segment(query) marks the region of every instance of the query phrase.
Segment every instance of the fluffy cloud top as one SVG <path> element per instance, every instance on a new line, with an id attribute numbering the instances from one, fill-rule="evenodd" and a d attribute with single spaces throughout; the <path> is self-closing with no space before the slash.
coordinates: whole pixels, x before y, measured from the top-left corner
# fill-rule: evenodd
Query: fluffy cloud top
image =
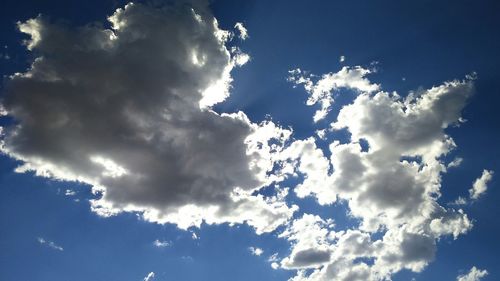
<path id="1" fill-rule="evenodd" d="M 297 69 L 289 71 L 290 75 L 287 80 L 297 85 L 302 84 L 309 95 L 307 102 L 308 107 L 319 103 L 320 109 L 315 112 L 313 119 L 315 123 L 323 119 L 327 116 L 334 101 L 333 93 L 341 88 L 345 88 L 361 92 L 372 92 L 379 89 L 379 85 L 371 83 L 365 76 L 373 72 L 373 70 L 366 69 L 359 67 L 343 67 L 341 70 L 335 73 L 329 73 L 322 75 L 320 79 L 315 79 L 314 75 L 308 74 L 301 69 Z M 312 80 L 318 80 L 315 82 Z"/>
<path id="2" fill-rule="evenodd" d="M 323 150 L 318 147 L 314 138 L 296 141 L 282 151 L 282 169 L 294 173 L 303 175 L 304 180 L 294 189 L 298 197 L 313 196 L 323 205 L 345 201 L 348 214 L 360 221 L 356 229 L 337 229 L 318 217 L 305 216 L 292 222 L 282 235 L 293 242 L 290 255 L 281 261 L 281 267 L 299 269 L 292 281 L 317 280 L 386 280 L 404 268 L 419 273 L 435 257 L 437 240 L 446 235 L 456 238 L 472 228 L 472 222 L 462 210 L 448 209 L 438 204 L 437 200 L 441 194 L 441 176 L 448 169 L 441 159 L 455 147 L 453 140 L 443 130 L 460 120 L 461 111 L 473 92 L 473 78 L 468 78 L 462 81 L 454 80 L 418 93 L 412 93 L 403 99 L 396 93 L 376 92 L 379 87 L 362 76 L 370 72 L 357 66 L 355 74 L 346 75 L 344 82 L 331 82 L 326 86 L 322 84 L 339 74 L 327 74 L 316 84 L 301 76 L 292 81 L 304 85 L 314 102 L 329 97 L 330 91 L 342 84 L 359 90 L 359 94 L 353 102 L 342 107 L 335 122 L 330 125 L 330 131 L 347 130 L 352 137 L 348 143 L 332 140 L 329 148 L 331 156 L 327 158 Z M 350 68 L 345 68 L 338 73 L 348 74 Z M 367 143 L 368 149 L 361 146 L 362 141 Z M 294 71 L 295 78 L 302 72 Z"/>
<path id="3" fill-rule="evenodd" d="M 279 267 L 298 271 L 292 281 L 319 280 L 364 281 L 389 280 L 393 274 L 404 269 L 420 272 L 435 258 L 437 241 L 444 236 L 457 237 L 472 229 L 472 223 L 463 210 L 442 207 L 438 202 L 441 192 L 441 178 L 448 168 L 460 165 L 459 160 L 446 165 L 441 159 L 456 146 L 452 138 L 446 134 L 446 128 L 460 121 L 461 112 L 474 89 L 473 79 L 455 80 L 403 97 L 397 94 L 380 91 L 381 86 L 370 81 L 367 76 L 374 71 L 360 67 L 343 67 L 340 71 L 325 74 L 318 78 L 299 69 L 291 71 L 289 80 L 296 85 L 303 85 L 309 96 L 306 104 L 321 106 L 312 119 L 316 122 L 326 118 L 339 88 L 353 90 L 357 95 L 354 101 L 341 109 L 334 123 L 316 132 L 322 140 L 329 142 L 328 153 L 318 146 L 314 137 L 291 141 L 291 130 L 283 129 L 268 121 L 258 124 L 252 123 L 243 112 L 218 114 L 211 107 L 229 96 L 232 69 L 247 62 L 250 58 L 237 47 L 228 49 L 225 44 L 234 36 L 220 28 L 204 4 L 189 5 L 179 3 L 162 6 L 129 4 L 109 17 L 111 30 L 96 25 L 74 28 L 51 23 L 42 16 L 18 24 L 19 30 L 31 36 L 24 44 L 37 56 L 30 68 L 9 78 L 0 114 L 12 116 L 16 123 L 2 129 L 1 151 L 24 163 L 15 170 L 62 180 L 79 181 L 91 185 L 97 197 L 91 201 L 92 210 L 103 217 L 126 211 L 139 212 L 145 220 L 161 223 L 174 223 L 185 229 L 203 223 L 249 223 L 258 233 L 269 232 L 286 225 L 279 235 L 291 243 L 290 253 L 280 260 L 275 254 L 269 259 L 274 269 Z M 348 229 L 338 229 L 332 220 L 307 213 L 290 221 L 297 207 L 286 204 L 288 189 L 277 187 L 273 196 L 264 196 L 257 193 L 262 187 L 299 175 L 299 183 L 291 189 L 299 198 L 314 197 L 322 206 L 342 202 L 347 214 L 359 223 Z M 493 172 L 485 170 L 471 190 L 471 198 L 476 199 L 485 192 Z M 341 142 L 330 138 L 339 129 L 348 131 L 351 139 Z M 475 280 L 485 275 L 482 271 L 472 270 L 465 278 L 459 281 Z M 240 24 L 235 24 L 243 40 L 248 31 Z M 249 248 L 257 256 L 264 252 L 258 248 Z M 157 240 L 154 246 L 163 247 L 168 243 Z M 144 280 L 155 277 L 152 271 Z"/>
<path id="4" fill-rule="evenodd" d="M 289 131 L 279 129 L 270 122 L 260 125 L 251 123 L 243 113 L 219 114 L 211 110 L 210 106 L 228 97 L 231 80 L 230 72 L 242 55 L 241 51 L 232 54 L 225 45 L 230 33 L 218 28 L 217 22 L 204 5 L 198 4 L 192 7 L 183 3 L 160 6 L 154 6 L 130 3 L 110 16 L 111 29 L 104 29 L 96 24 L 75 28 L 52 23 L 42 16 L 18 24 L 19 30 L 31 36 L 25 43 L 37 58 L 26 72 L 13 75 L 8 82 L 2 109 L 16 120 L 16 124 L 4 128 L 1 146 L 3 152 L 25 163 L 17 172 L 33 171 L 38 175 L 64 180 L 80 181 L 92 185 L 95 193 L 102 196 L 92 202 L 93 211 L 105 216 L 125 211 L 140 211 L 146 220 L 163 223 L 168 222 L 176 223 L 183 228 L 199 224 L 204 220 L 209 223 L 248 223 L 256 227 L 258 232 L 270 231 L 287 220 L 293 212 L 281 199 L 249 195 L 270 182 L 267 173 L 273 166 L 269 154 L 278 149 L 277 145 L 289 136 Z"/>
<path id="5" fill-rule="evenodd" d="M 483 270 L 479 269 L 474 266 L 473 266 L 469 272 L 467 274 L 461 275 L 457 277 L 457 281 L 479 281 L 488 274 L 487 270 Z"/>

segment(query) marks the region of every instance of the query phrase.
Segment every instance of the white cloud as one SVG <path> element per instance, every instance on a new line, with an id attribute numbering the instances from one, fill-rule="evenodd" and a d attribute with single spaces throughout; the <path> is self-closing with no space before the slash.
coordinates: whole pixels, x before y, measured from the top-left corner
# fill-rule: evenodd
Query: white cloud
<path id="1" fill-rule="evenodd" d="M 236 28 L 239 33 L 239 37 L 241 40 L 245 40 L 249 37 L 248 32 L 248 31 L 243 25 L 241 22 L 237 22 L 234 27 Z"/>
<path id="2" fill-rule="evenodd" d="M 171 244 L 171 242 L 167 241 L 163 241 L 156 239 L 157 240 L 153 241 L 153 245 L 156 247 L 161 248 L 169 247 Z"/>
<path id="3" fill-rule="evenodd" d="M 370 91 L 359 91 L 358 97 L 351 103 L 342 107 L 336 121 L 330 127 L 334 130 L 346 129 L 352 136 L 348 143 L 332 142 L 329 147 L 331 155 L 328 159 L 323 150 L 316 145 L 314 138 L 295 141 L 280 153 L 282 162 L 281 166 L 289 175 L 300 174 L 305 178 L 293 189 L 298 197 L 313 196 L 323 205 L 345 202 L 347 215 L 360 220 L 355 229 L 335 229 L 318 217 L 306 224 L 304 218 L 294 220 L 281 236 L 292 242 L 291 253 L 281 261 L 281 267 L 291 269 L 299 269 L 292 281 L 321 280 L 385 280 L 403 269 L 420 272 L 434 259 L 436 251 L 436 241 L 443 236 L 457 237 L 473 228 L 471 221 L 462 210 L 448 209 L 438 204 L 437 200 L 441 193 L 441 176 L 448 169 L 441 159 L 456 146 L 452 138 L 444 133 L 444 129 L 460 121 L 460 114 L 467 100 L 473 94 L 473 80 L 468 78 L 462 81 L 455 80 L 402 98 L 396 93 L 375 92 L 379 86 Z M 304 84 L 309 94 L 314 93 L 316 85 L 301 71 L 295 71 L 292 76 L 296 84 Z M 369 149 L 362 149 L 360 141 L 367 141 Z M 367 80 L 362 85 L 375 85 Z M 381 238 L 372 240 L 374 234 Z M 358 81 L 359 75 L 353 80 Z"/>
<path id="4" fill-rule="evenodd" d="M 316 123 L 328 115 L 338 89 L 346 88 L 358 94 L 353 102 L 342 107 L 334 123 L 316 134 L 326 141 L 326 131 L 347 130 L 351 137 L 347 142 L 331 141 L 328 156 L 312 137 L 291 141 L 291 130 L 281 128 L 272 122 L 253 123 L 243 112 L 218 114 L 211 107 L 229 97 L 232 68 L 246 63 L 251 58 L 236 47 L 228 50 L 226 44 L 232 34 L 219 28 L 211 13 L 200 5 L 190 10 L 174 4 L 170 9 L 157 9 L 143 4 L 128 4 L 108 18 L 112 26 L 110 30 L 93 25 L 74 29 L 53 24 L 41 16 L 18 24 L 20 30 L 32 37 L 25 44 L 39 56 L 26 72 L 11 76 L 0 113 L 12 115 L 19 125 L 2 128 L 1 150 L 24 164 L 16 172 L 34 171 L 38 175 L 61 180 L 78 181 L 89 184 L 98 198 L 91 201 L 92 210 L 103 217 L 125 212 L 138 212 L 146 221 L 175 224 L 183 229 L 203 224 L 248 223 L 259 234 L 276 230 L 280 226 L 286 226 L 279 236 L 290 241 L 290 255 L 279 259 L 277 253 L 269 257 L 270 267 L 298 270 L 292 281 L 313 280 L 369 281 L 390 279 L 392 275 L 404 269 L 420 272 L 435 258 L 437 240 L 446 235 L 455 238 L 472 229 L 472 223 L 463 211 L 440 206 L 442 175 L 462 161 L 457 158 L 446 166 L 442 158 L 456 147 L 453 139 L 444 132 L 446 128 L 461 121 L 460 113 L 473 91 L 473 79 L 452 81 L 402 97 L 397 94 L 380 91 L 381 86 L 366 78 L 373 70 L 351 66 L 318 77 L 297 69 L 290 72 L 289 81 L 304 88 L 309 95 L 307 106 L 320 105 L 313 118 Z M 300 183 L 291 189 L 300 199 L 311 195 L 322 205 L 341 203 L 348 216 L 359 223 L 348 229 L 337 229 L 332 220 L 308 213 L 291 220 L 298 207 L 286 203 L 288 188 L 277 188 L 272 196 L 257 195 L 257 190 L 290 177 L 299 179 Z M 485 190 L 493 172 L 485 170 L 471 190 L 471 199 L 477 199 Z M 40 238 L 39 243 L 61 251 L 62 247 Z M 241 39 L 247 36 L 246 28 L 237 24 Z M 156 240 L 152 243 L 158 247 L 168 246 L 168 242 Z M 263 255 L 263 249 L 251 247 L 252 254 Z M 155 277 L 152 271 L 143 280 L 148 281 Z M 362 149 L 362 142 L 368 142 L 368 149 Z"/>
<path id="5" fill-rule="evenodd" d="M 59 251 L 64 251 L 63 247 L 60 246 L 55 243 L 56 242 L 46 240 L 46 239 L 40 237 L 36 240 L 42 245 L 44 245 L 52 249 Z"/>
<path id="6" fill-rule="evenodd" d="M 231 69 L 249 60 L 240 50 L 232 52 L 226 47 L 228 32 L 221 29 L 204 3 L 187 10 L 184 4 L 169 4 L 169 9 L 130 3 L 110 16 L 111 30 L 95 25 L 73 28 L 52 23 L 42 16 L 18 24 L 20 30 L 32 38 L 25 43 L 38 56 L 27 71 L 10 77 L 2 106 L 19 124 L 3 128 L 1 148 L 3 152 L 24 163 L 16 172 L 34 171 L 36 175 L 60 180 L 77 181 L 90 184 L 98 198 L 91 201 L 92 210 L 103 217 L 125 212 L 139 212 L 145 220 L 160 223 L 174 223 L 183 228 L 200 225 L 202 221 L 209 223 L 249 223 L 259 233 L 271 231 L 288 220 L 297 208 L 288 206 L 281 197 L 255 196 L 254 192 L 274 181 L 269 174 L 273 167 L 273 156 L 292 133 L 269 122 L 253 124 L 244 113 L 218 114 L 210 107 L 227 98 L 232 80 Z"/>
<path id="7" fill-rule="evenodd" d="M 294 243 L 290 257 L 284 258 L 281 262 L 282 267 L 289 269 L 306 268 L 316 268 L 328 262 L 331 256 L 331 248 L 328 242 L 328 228 L 333 226 L 332 221 L 326 221 L 315 215 L 308 214 L 304 214 L 302 218 L 294 220 L 292 224 L 283 232 L 279 235 Z"/>
<path id="8" fill-rule="evenodd" d="M 76 194 L 77 193 L 73 190 L 68 189 L 66 190 L 65 191 L 65 195 L 68 196 L 75 196 Z"/>
<path id="9" fill-rule="evenodd" d="M 465 197 L 459 196 L 456 200 L 450 203 L 451 205 L 455 205 L 459 206 L 462 205 L 466 205 L 468 203 L 467 199 L 463 198 Z"/>
<path id="10" fill-rule="evenodd" d="M 279 268 L 279 264 L 276 262 L 272 262 L 271 264 L 271 268 L 275 270 L 277 270 Z"/>
<path id="11" fill-rule="evenodd" d="M 346 57 L 343 55 L 342 54 L 339 58 L 339 62 L 342 62 L 340 63 L 345 62 Z"/>
<path id="12" fill-rule="evenodd" d="M 453 159 L 447 166 L 447 168 L 453 168 L 458 167 L 462 164 L 463 160 L 463 158 L 459 157 L 457 157 Z"/>
<path id="13" fill-rule="evenodd" d="M 248 248 L 251 254 L 257 256 L 259 256 L 263 254 L 264 252 L 261 248 L 255 247 L 250 247 Z"/>
<path id="14" fill-rule="evenodd" d="M 2 104 L 0 104 L 0 117 L 8 115 L 8 112 L 7 112 Z"/>
<path id="15" fill-rule="evenodd" d="M 470 271 L 466 274 L 462 275 L 460 275 L 457 277 L 457 281 L 479 281 L 484 277 L 488 275 L 488 274 L 487 270 L 483 270 L 479 269 L 474 266 L 473 266 Z"/>
<path id="16" fill-rule="evenodd" d="M 320 130 L 316 130 L 315 132 L 318 137 L 323 140 L 326 140 L 326 135 L 327 131 L 326 129 L 322 129 Z"/>
<path id="17" fill-rule="evenodd" d="M 473 186 L 469 191 L 470 197 L 472 200 L 476 200 L 480 198 L 487 190 L 488 186 L 487 186 L 490 181 L 492 180 L 494 172 L 490 170 L 483 170 L 481 177 L 480 177 L 474 181 Z"/>
<path id="18" fill-rule="evenodd" d="M 148 273 L 146 277 L 144 277 L 143 281 L 152 281 L 154 279 L 155 275 L 155 273 L 153 272 L 149 272 L 151 273 Z"/>
<path id="19" fill-rule="evenodd" d="M 334 100 L 333 93 L 339 89 L 344 88 L 366 93 L 368 93 L 379 90 L 380 86 L 376 84 L 373 84 L 365 77 L 369 74 L 373 72 L 373 70 L 363 68 L 359 66 L 354 67 L 344 67 L 339 71 L 335 73 L 328 73 L 323 75 L 313 83 L 314 75 L 310 75 L 300 69 L 290 70 L 288 80 L 296 85 L 303 85 L 309 97 L 306 103 L 309 107 L 318 104 L 320 105 L 320 109 L 317 110 L 313 118 L 313 122 L 317 122 L 325 118 L 329 112 Z"/>

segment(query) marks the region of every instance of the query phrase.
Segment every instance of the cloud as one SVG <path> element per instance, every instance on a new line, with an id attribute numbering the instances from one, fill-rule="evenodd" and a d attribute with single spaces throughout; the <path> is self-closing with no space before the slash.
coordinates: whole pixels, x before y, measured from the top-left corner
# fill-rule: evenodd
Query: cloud
<path id="1" fill-rule="evenodd" d="M 313 118 L 315 123 L 327 117 L 339 89 L 349 89 L 358 95 L 353 102 L 344 106 L 328 129 L 318 130 L 318 136 L 329 144 L 326 152 L 313 136 L 299 140 L 291 140 L 292 130 L 281 128 L 271 121 L 253 123 L 243 112 L 217 113 L 211 108 L 229 97 L 233 70 L 251 58 L 236 47 L 228 49 L 226 44 L 232 36 L 230 32 L 221 30 L 206 5 L 171 4 L 159 7 L 130 3 L 110 16 L 111 30 L 95 25 L 73 28 L 52 23 L 42 16 L 18 24 L 19 30 L 31 36 L 24 44 L 36 57 L 29 69 L 8 79 L 0 113 L 10 115 L 17 122 L 2 129 L 1 151 L 24 163 L 15 170 L 61 180 L 82 182 L 91 185 L 96 198 L 90 201 L 92 210 L 103 217 L 125 212 L 138 212 L 144 220 L 159 223 L 173 223 L 183 229 L 203 224 L 248 223 L 259 234 L 283 227 L 278 235 L 291 243 L 290 252 L 283 259 L 274 254 L 268 259 L 273 269 L 281 268 L 298 271 L 291 281 L 320 280 L 363 281 L 386 280 L 403 269 L 420 273 L 436 256 L 436 242 L 444 236 L 458 237 L 472 228 L 472 223 L 463 210 L 443 207 L 439 203 L 443 174 L 458 163 L 445 165 L 442 158 L 456 147 L 455 142 L 444 130 L 460 121 L 461 112 L 474 90 L 473 79 L 455 80 L 402 97 L 398 94 L 381 91 L 381 86 L 370 81 L 367 76 L 374 71 L 357 66 L 349 67 L 317 77 L 298 69 L 290 71 L 289 81 L 304 88 L 309 95 L 306 105 L 320 105 Z M 292 219 L 297 206 L 287 204 L 288 188 L 275 187 L 271 195 L 258 194 L 264 188 L 292 177 L 299 183 L 289 189 L 299 198 L 314 197 L 320 205 L 339 204 L 356 224 L 348 229 L 339 229 L 331 219 L 308 213 Z M 476 180 L 470 198 L 483 194 L 493 173 L 485 170 L 489 175 Z M 342 142 L 332 139 L 341 130 L 347 131 L 351 138 Z M 253 254 L 262 255 L 263 249 L 251 247 Z M 152 244 L 162 247 L 166 242 L 157 240 Z M 60 246 L 38 239 L 41 244 Z M 237 25 L 241 36 L 247 32 Z M 152 271 L 144 280 L 155 277 Z M 192 261 L 190 256 L 181 259 Z"/>
<path id="2" fill-rule="evenodd" d="M 64 194 L 66 195 L 64 196 L 74 196 L 76 195 L 76 191 L 68 189 L 66 189 Z"/>
<path id="3" fill-rule="evenodd" d="M 338 229 L 320 218 L 310 215 L 292 221 L 287 229 L 281 236 L 291 241 L 291 253 L 280 262 L 283 268 L 299 270 L 292 281 L 347 280 L 388 280 L 394 274 L 404 269 L 419 273 L 434 259 L 437 250 L 436 241 L 445 236 L 456 238 L 473 228 L 472 222 L 463 211 L 440 206 L 438 200 L 441 194 L 441 176 L 448 170 L 442 158 L 457 146 L 445 132 L 446 128 L 460 121 L 460 113 L 474 90 L 472 76 L 462 80 L 453 80 L 431 88 L 411 93 L 404 99 L 396 93 L 377 91 L 380 87 L 367 80 L 363 81 L 357 96 L 353 102 L 342 107 L 335 122 L 330 125 L 332 132 L 326 139 L 329 143 L 329 158 L 313 138 L 295 141 L 280 153 L 282 170 L 288 175 L 303 175 L 293 191 L 301 198 L 312 195 L 323 206 L 342 202 L 348 216 L 358 220 L 359 224 L 352 229 Z M 300 71 L 295 71 L 292 82 L 303 84 L 312 98 L 317 93 L 328 93 L 337 86 L 319 87 Z M 331 139 L 338 130 L 348 130 L 351 139 L 344 143 Z M 353 83 L 365 77 L 353 75 Z M 362 147 L 361 142 L 367 143 L 366 147 Z M 332 77 L 331 73 L 321 77 Z"/>
<path id="4" fill-rule="evenodd" d="M 261 248 L 255 247 L 250 247 L 248 248 L 251 254 L 257 256 L 259 256 L 263 254 L 264 252 Z"/>
<path id="5" fill-rule="evenodd" d="M 230 36 L 228 32 L 220 29 L 205 3 L 191 7 L 182 3 L 154 6 L 130 3 L 114 12 L 108 19 L 112 29 L 104 29 L 100 24 L 74 28 L 53 23 L 41 16 L 18 24 L 19 30 L 31 36 L 24 44 L 37 57 L 26 72 L 12 75 L 7 82 L 3 107 L 17 123 L 3 128 L 1 148 L 4 153 L 24 163 L 16 172 L 34 171 L 36 175 L 60 180 L 77 181 L 91 185 L 97 198 L 91 201 L 92 210 L 103 217 L 125 212 L 139 212 L 147 222 L 174 223 L 183 228 L 200 225 L 202 221 L 209 223 L 249 223 L 259 233 L 271 231 L 288 220 L 296 209 L 287 206 L 283 198 L 256 196 L 254 192 L 274 181 L 268 175 L 273 166 L 272 155 L 291 134 L 289 130 L 281 129 L 269 121 L 258 124 L 252 123 L 243 112 L 218 114 L 210 108 L 228 97 L 232 79 L 230 73 L 241 61 L 242 52 L 234 54 L 224 46 Z"/>
<path id="6" fill-rule="evenodd" d="M 331 221 L 326 221 L 316 215 L 304 214 L 302 218 L 294 220 L 292 224 L 283 232 L 279 235 L 294 243 L 289 257 L 284 258 L 281 262 L 282 267 L 289 269 L 308 268 L 314 268 L 322 265 L 330 260 L 331 250 L 327 240 L 328 228 L 333 226 Z"/>
<path id="7" fill-rule="evenodd" d="M 163 241 L 156 239 L 153 243 L 154 246 L 159 248 L 163 248 L 167 247 L 171 245 L 171 242 L 167 241 Z"/>
<path id="8" fill-rule="evenodd" d="M 318 104 L 320 105 L 320 109 L 316 111 L 312 121 L 317 122 L 325 118 L 329 112 L 334 101 L 333 92 L 343 88 L 369 93 L 379 89 L 379 85 L 371 83 L 366 77 L 369 74 L 373 72 L 373 70 L 363 68 L 359 66 L 353 67 L 346 67 L 335 73 L 329 73 L 322 75 L 320 79 L 315 79 L 315 76 L 308 74 L 299 68 L 289 71 L 288 81 L 292 82 L 295 86 L 302 84 L 309 95 L 306 105 L 311 106 Z M 315 82 L 312 80 L 318 80 Z"/>
<path id="9" fill-rule="evenodd" d="M 459 157 L 457 157 L 453 159 L 447 166 L 447 168 L 453 168 L 458 167 L 462 164 L 463 160 L 463 158 Z"/>
<path id="10" fill-rule="evenodd" d="M 475 180 L 473 184 L 473 186 L 469 191 L 470 197 L 472 200 L 476 200 L 480 198 L 487 190 L 488 186 L 487 186 L 490 181 L 492 180 L 494 172 L 490 170 L 483 170 L 481 177 Z"/>
<path id="11" fill-rule="evenodd" d="M 64 251 L 63 247 L 60 246 L 55 243 L 56 242 L 49 241 L 43 238 L 39 237 L 37 240 L 41 245 L 44 245 L 52 249 L 59 251 Z"/>
<path id="12" fill-rule="evenodd" d="M 234 27 L 236 28 L 239 34 L 239 38 L 242 40 L 246 40 L 249 36 L 248 34 L 248 30 L 245 28 L 241 22 L 237 22 Z"/>
<path id="13" fill-rule="evenodd" d="M 155 275 L 155 273 L 153 272 L 149 272 L 151 273 L 148 273 L 146 277 L 145 276 L 143 280 L 146 281 L 152 281 L 154 279 Z"/>
<path id="14" fill-rule="evenodd" d="M 473 266 L 470 271 L 466 274 L 464 275 L 460 275 L 457 277 L 457 281 L 479 281 L 484 277 L 488 275 L 488 274 L 487 270 L 483 270 L 479 269 L 474 266 Z"/>

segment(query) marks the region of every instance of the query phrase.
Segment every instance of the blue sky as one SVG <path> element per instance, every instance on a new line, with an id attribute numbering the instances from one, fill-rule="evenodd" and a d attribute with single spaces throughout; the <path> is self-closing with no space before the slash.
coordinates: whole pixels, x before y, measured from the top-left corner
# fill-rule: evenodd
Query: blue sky
<path id="1" fill-rule="evenodd" d="M 3 1 L 0 7 L 0 72 L 4 78 L 0 85 L 2 155 L 0 159 L 0 280 L 149 280 L 201 281 L 206 280 L 500 280 L 496 256 L 500 249 L 498 215 L 499 132 L 498 128 L 500 23 L 496 13 L 500 7 L 495 1 L 279 1 L 198 1 L 138 2 L 125 7 L 126 1 Z M 313 121 L 323 105 L 325 115 Z"/>

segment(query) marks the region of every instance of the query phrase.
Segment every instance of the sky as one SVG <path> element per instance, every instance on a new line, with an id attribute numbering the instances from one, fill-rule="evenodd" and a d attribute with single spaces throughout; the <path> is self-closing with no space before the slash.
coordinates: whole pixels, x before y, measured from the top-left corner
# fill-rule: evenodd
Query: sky
<path id="1" fill-rule="evenodd" d="M 65 281 L 223 281 L 228 280 L 353 281 L 489 281 L 500 280 L 498 262 L 500 223 L 498 175 L 500 167 L 499 93 L 500 4 L 494 0 L 466 1 L 263 1 L 196 0 L 152 1 L 4 1 L 0 5 L 0 204 L 0 280 Z"/>

